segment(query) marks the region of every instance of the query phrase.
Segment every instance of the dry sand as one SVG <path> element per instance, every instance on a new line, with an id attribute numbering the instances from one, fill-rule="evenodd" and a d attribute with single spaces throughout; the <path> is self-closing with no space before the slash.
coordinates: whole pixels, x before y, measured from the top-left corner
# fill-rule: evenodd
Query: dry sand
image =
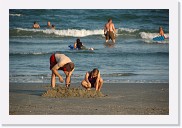
<path id="1" fill-rule="evenodd" d="M 38 84 L 10 83 L 9 104 L 9 114 L 12 115 L 169 115 L 169 83 L 130 83 L 104 84 L 101 93 L 96 93 L 93 89 L 89 95 L 85 96 L 76 96 L 72 95 L 68 96 L 57 96 L 56 99 L 44 94 L 51 89 L 49 84 Z M 80 84 L 72 84 L 70 90 L 81 90 L 87 92 L 78 85 Z M 65 86 L 61 85 L 63 91 Z M 90 95 L 95 94 L 94 97 Z"/>

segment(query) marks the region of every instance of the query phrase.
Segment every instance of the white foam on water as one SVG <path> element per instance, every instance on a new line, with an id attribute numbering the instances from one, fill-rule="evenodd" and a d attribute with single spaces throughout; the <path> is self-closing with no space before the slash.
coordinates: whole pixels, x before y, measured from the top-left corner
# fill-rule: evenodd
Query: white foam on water
<path id="1" fill-rule="evenodd" d="M 44 30 L 40 29 L 35 29 L 31 28 L 33 29 L 21 28 L 16 28 L 17 32 L 23 31 L 34 32 L 42 32 Z"/>
<path id="2" fill-rule="evenodd" d="M 13 52 L 15 53 L 11 53 L 9 54 L 13 54 L 26 55 L 40 55 L 49 54 L 49 52 Z"/>
<path id="3" fill-rule="evenodd" d="M 142 39 L 153 39 L 155 37 L 159 36 L 159 33 L 150 33 L 144 32 L 140 32 L 139 34 Z M 167 33 L 166 32 L 165 37 L 169 38 L 169 34 Z"/>
<path id="4" fill-rule="evenodd" d="M 23 15 L 21 14 L 8 14 L 11 16 L 18 16 L 19 17 Z"/>
<path id="5" fill-rule="evenodd" d="M 102 29 L 95 30 L 91 30 L 81 29 L 82 30 L 74 29 L 61 30 L 45 29 L 46 30 L 40 29 L 32 29 L 20 28 L 16 28 L 17 32 L 21 31 L 36 32 L 42 32 L 46 34 L 55 34 L 53 35 L 64 36 L 62 37 L 66 36 L 77 37 L 82 37 L 96 35 L 100 35 L 104 36 L 104 30 Z M 138 29 L 122 28 L 120 28 L 116 30 L 116 33 L 119 34 L 123 32 L 123 31 L 125 32 L 132 33 L 138 31 Z"/>
<path id="6" fill-rule="evenodd" d="M 75 29 L 61 30 L 53 30 L 45 29 L 47 30 L 43 30 L 43 33 L 49 34 L 53 34 L 52 33 L 56 35 L 63 36 L 67 36 L 78 37 L 82 37 L 94 35 L 103 35 L 104 34 L 103 30 L 87 30 L 83 29 L 79 30 Z"/>
<path id="7" fill-rule="evenodd" d="M 116 29 L 117 34 L 118 33 L 121 33 L 123 31 L 130 33 L 132 33 L 138 31 L 139 31 L 139 29 L 135 29 L 127 28 L 120 28 Z"/>

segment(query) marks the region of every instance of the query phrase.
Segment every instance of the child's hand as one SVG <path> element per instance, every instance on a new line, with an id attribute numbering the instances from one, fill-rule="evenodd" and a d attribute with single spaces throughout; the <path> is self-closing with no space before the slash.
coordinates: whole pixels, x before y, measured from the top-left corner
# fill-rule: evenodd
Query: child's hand
<path id="1" fill-rule="evenodd" d="M 88 87 L 91 88 L 91 84 L 92 83 L 88 82 Z"/>
<path id="2" fill-rule="evenodd" d="M 59 77 L 59 80 L 62 84 L 64 81 L 62 77 Z"/>

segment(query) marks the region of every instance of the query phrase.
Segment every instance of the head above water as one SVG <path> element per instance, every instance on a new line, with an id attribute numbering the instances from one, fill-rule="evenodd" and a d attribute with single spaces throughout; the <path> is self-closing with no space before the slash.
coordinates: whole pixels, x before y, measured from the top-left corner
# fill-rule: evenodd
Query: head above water
<path id="1" fill-rule="evenodd" d="M 51 26 L 51 24 L 49 20 L 47 23 L 47 26 Z"/>
<path id="2" fill-rule="evenodd" d="M 79 37 L 76 41 L 78 44 L 80 41 Z"/>
<path id="3" fill-rule="evenodd" d="M 99 73 L 99 70 L 96 68 L 95 67 L 92 71 L 92 77 L 97 77 Z"/>
<path id="4" fill-rule="evenodd" d="M 34 20 L 34 24 L 37 24 L 36 20 L 35 22 Z"/>

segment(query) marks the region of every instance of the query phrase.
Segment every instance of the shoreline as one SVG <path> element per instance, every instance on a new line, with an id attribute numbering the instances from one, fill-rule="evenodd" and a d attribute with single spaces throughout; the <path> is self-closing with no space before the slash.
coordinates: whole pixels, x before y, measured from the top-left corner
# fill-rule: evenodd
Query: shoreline
<path id="1" fill-rule="evenodd" d="M 89 98 L 78 97 L 58 98 L 54 98 L 42 97 L 41 95 L 49 89 L 50 89 L 50 84 L 46 83 L 40 84 L 42 83 L 9 83 L 9 114 L 12 115 L 169 115 L 169 83 L 104 83 L 103 88 L 102 86 L 101 92 L 107 96 L 103 97 Z M 71 84 L 71 88 L 82 88 L 79 83 Z M 61 87 L 64 87 L 64 84 L 61 84 Z"/>

